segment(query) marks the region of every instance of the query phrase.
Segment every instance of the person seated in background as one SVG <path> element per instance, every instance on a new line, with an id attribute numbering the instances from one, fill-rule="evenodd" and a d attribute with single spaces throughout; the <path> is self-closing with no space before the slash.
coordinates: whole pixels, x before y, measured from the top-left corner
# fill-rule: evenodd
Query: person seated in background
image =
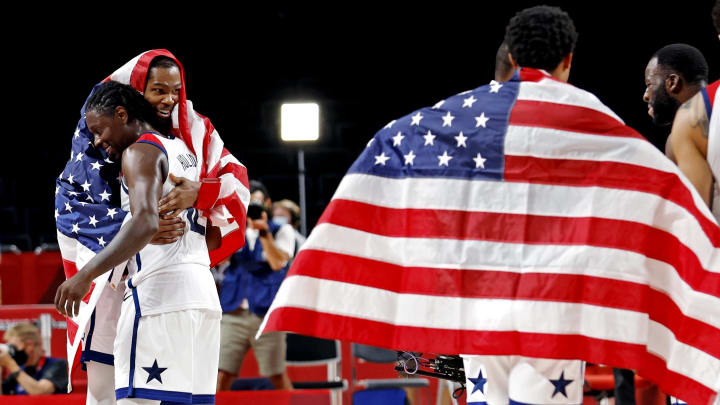
<path id="1" fill-rule="evenodd" d="M 67 393 L 68 376 L 67 371 L 67 362 L 63 359 L 46 357 L 43 352 L 40 333 L 37 327 L 29 323 L 19 323 L 7 330 L 3 338 L 7 344 L 7 349 L 0 349 L 0 368 L 8 371 L 8 376 L 2 383 L 2 395 L 36 395 L 59 394 Z"/>

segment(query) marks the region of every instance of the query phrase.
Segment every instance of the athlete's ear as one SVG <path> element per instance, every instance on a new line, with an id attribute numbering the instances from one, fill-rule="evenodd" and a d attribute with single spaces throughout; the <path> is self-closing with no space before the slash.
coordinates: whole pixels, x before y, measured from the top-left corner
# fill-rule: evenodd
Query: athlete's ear
<path id="1" fill-rule="evenodd" d="M 508 53 L 508 58 L 513 68 L 513 71 L 517 70 L 519 66 L 518 64 L 511 53 Z"/>
<path id="2" fill-rule="evenodd" d="M 123 124 L 127 124 L 128 120 L 128 116 L 127 111 L 124 106 L 117 106 L 115 110 L 114 119 L 120 120 Z"/>
<path id="3" fill-rule="evenodd" d="M 665 84 L 666 91 L 670 94 L 676 94 L 680 92 L 681 88 L 681 81 L 680 77 L 676 74 L 672 73 L 666 79 L 664 84 Z"/>

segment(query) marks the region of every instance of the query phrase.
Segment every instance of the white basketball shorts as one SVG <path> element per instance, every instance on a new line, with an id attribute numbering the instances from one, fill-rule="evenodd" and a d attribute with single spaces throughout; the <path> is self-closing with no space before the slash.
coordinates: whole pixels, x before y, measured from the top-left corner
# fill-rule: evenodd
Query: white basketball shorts
<path id="1" fill-rule="evenodd" d="M 141 315 L 136 289 L 132 288 L 126 294 L 118 324 L 118 331 L 114 346 L 116 399 L 139 398 L 171 402 L 194 404 L 214 404 L 217 380 L 219 354 L 221 313 L 202 309 L 188 309 L 145 316 Z"/>
<path id="2" fill-rule="evenodd" d="M 92 361 L 112 366 L 114 365 L 113 354 L 117 323 L 120 315 L 123 297 L 125 289 L 125 285 L 121 284 L 117 290 L 113 290 L 108 283 L 102 292 L 92 315 L 86 327 L 85 334 L 82 341 L 83 349 L 81 358 L 81 362 L 86 363 Z"/>
<path id="3" fill-rule="evenodd" d="M 538 359 L 519 356 L 463 356 L 466 377 L 467 404 L 490 405 L 578 405 L 583 402 L 584 362 L 579 360 Z"/>

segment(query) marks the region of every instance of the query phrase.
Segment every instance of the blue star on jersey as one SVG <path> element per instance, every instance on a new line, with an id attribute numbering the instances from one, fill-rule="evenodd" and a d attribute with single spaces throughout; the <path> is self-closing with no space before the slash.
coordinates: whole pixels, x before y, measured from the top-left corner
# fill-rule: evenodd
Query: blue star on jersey
<path id="1" fill-rule="evenodd" d="M 141 367 L 149 374 L 146 383 L 149 383 L 154 379 L 158 380 L 161 384 L 163 383 L 161 377 L 162 372 L 163 372 L 168 369 L 166 368 L 162 368 L 158 366 L 157 360 L 156 359 L 151 367 Z"/>
<path id="2" fill-rule="evenodd" d="M 479 390 L 480 392 L 484 394 L 484 385 L 486 384 L 487 380 L 486 378 L 483 378 L 482 371 L 480 368 L 479 373 L 477 378 L 469 378 L 469 379 L 473 384 L 474 386 L 472 391 L 471 394 Z"/>
<path id="3" fill-rule="evenodd" d="M 564 379 L 564 369 L 560 375 L 559 379 L 554 380 L 550 379 L 549 381 L 554 385 L 554 390 L 552 395 L 553 399 L 556 394 L 560 393 L 567 398 L 566 387 L 574 380 L 568 380 Z"/>

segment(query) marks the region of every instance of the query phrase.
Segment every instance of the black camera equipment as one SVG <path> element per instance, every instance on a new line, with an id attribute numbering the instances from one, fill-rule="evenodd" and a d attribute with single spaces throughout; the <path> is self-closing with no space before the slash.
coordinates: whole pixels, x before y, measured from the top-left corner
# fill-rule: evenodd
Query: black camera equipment
<path id="1" fill-rule="evenodd" d="M 248 207 L 247 215 L 249 219 L 255 220 L 259 220 L 262 216 L 262 212 L 265 211 L 265 206 L 260 203 L 255 202 L 251 202 Z"/>
<path id="2" fill-rule="evenodd" d="M 410 375 L 418 375 L 448 380 L 460 384 L 460 387 L 453 392 L 453 397 L 457 399 L 462 396 L 465 391 L 466 376 L 465 376 L 463 360 L 459 355 L 435 355 L 435 357 L 423 357 L 423 353 L 398 351 L 398 362 L 395 366 L 395 370 Z"/>

